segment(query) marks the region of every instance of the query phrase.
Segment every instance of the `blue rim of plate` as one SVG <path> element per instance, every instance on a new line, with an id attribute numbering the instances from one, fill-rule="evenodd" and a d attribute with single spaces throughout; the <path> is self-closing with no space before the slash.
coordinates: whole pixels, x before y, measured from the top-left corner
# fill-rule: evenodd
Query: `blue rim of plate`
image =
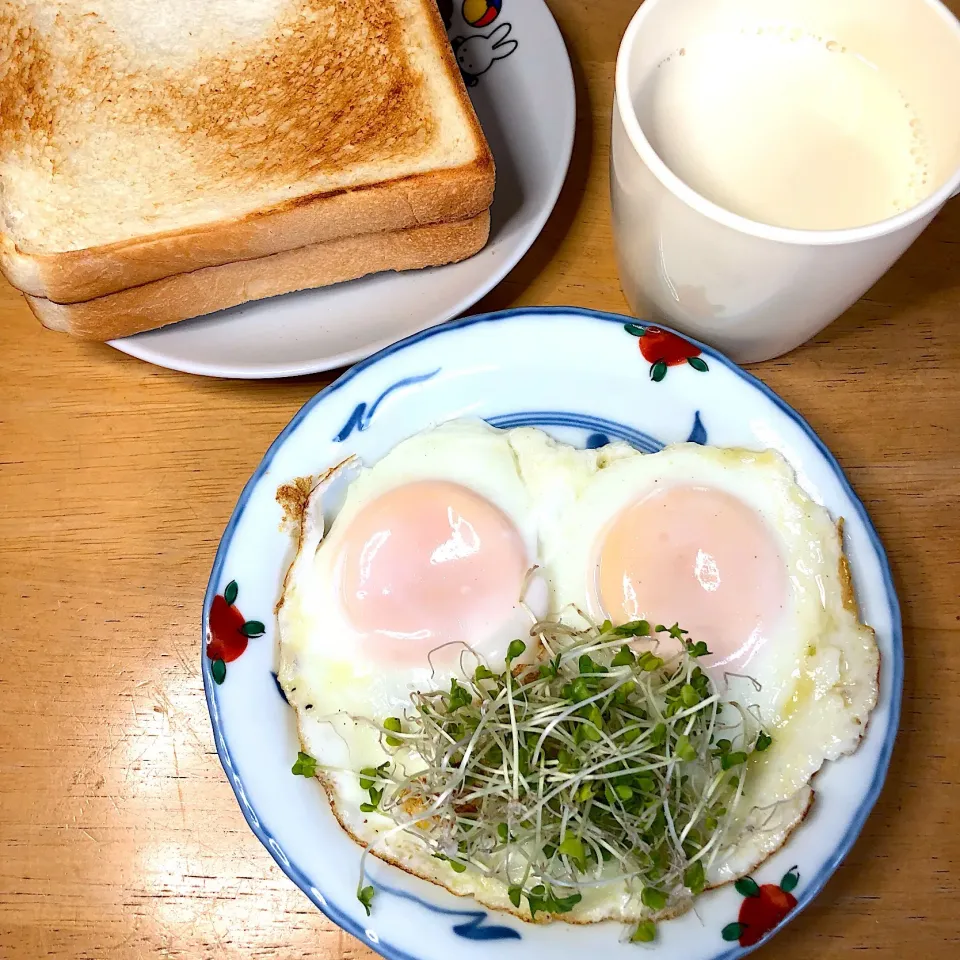
<path id="1" fill-rule="evenodd" d="M 248 825 L 284 872 L 327 918 L 389 960 L 423 960 L 381 940 L 369 937 L 368 930 L 327 899 L 308 877 L 292 862 L 249 803 L 222 730 L 208 661 L 204 654 L 207 617 L 233 536 L 250 496 L 284 442 L 316 405 L 343 387 L 358 374 L 406 347 L 465 327 L 522 317 L 548 319 L 559 316 L 572 316 L 600 322 L 649 326 L 653 324 L 622 315 L 574 307 L 518 308 L 463 318 L 427 329 L 395 343 L 354 366 L 304 404 L 271 445 L 254 473 L 244 486 L 218 547 L 204 599 L 201 621 L 201 672 L 218 755 Z M 904 672 L 903 638 L 899 603 L 885 550 L 866 509 L 831 452 L 808 423 L 767 385 L 741 368 L 713 348 L 682 334 L 678 334 L 696 345 L 707 355 L 763 394 L 807 435 L 834 473 L 862 521 L 880 564 L 891 620 L 893 656 L 891 679 L 890 721 L 869 788 L 845 834 L 826 863 L 805 887 L 794 910 L 757 944 L 749 947 L 734 946 L 719 953 L 711 960 L 730 960 L 745 956 L 766 943 L 813 901 L 853 846 L 881 792 L 889 766 L 899 724 Z"/>

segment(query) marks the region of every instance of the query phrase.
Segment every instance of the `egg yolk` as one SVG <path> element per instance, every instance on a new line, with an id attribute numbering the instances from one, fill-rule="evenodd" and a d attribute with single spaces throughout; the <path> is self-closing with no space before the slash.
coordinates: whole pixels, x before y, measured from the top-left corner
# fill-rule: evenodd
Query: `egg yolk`
<path id="1" fill-rule="evenodd" d="M 677 486 L 660 491 L 631 505 L 615 518 L 598 547 L 597 594 L 605 616 L 618 623 L 641 619 L 668 626 L 678 623 L 694 641 L 705 641 L 712 654 L 707 664 L 746 663 L 764 640 L 783 610 L 788 590 L 787 573 L 774 536 L 762 518 L 741 500 L 725 492 L 698 486 Z"/>
<path id="2" fill-rule="evenodd" d="M 444 481 L 419 481 L 397 487 L 365 505 L 352 520 L 345 533 L 339 567 L 342 602 L 348 618 L 359 633 L 382 635 L 378 647 L 383 654 L 401 659 L 421 659 L 424 651 L 447 644 L 483 642 L 507 619 L 519 602 L 528 565 L 524 543 L 515 526 L 501 510 L 471 489 Z"/>

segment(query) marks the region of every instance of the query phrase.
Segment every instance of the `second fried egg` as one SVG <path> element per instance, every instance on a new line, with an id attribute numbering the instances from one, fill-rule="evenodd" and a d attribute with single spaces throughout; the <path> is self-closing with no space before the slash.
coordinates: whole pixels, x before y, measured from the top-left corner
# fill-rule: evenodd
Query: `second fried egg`
<path id="1" fill-rule="evenodd" d="M 776 848 L 805 813 L 812 796 L 809 781 L 825 761 L 855 750 L 877 696 L 878 653 L 873 631 L 859 622 L 837 522 L 801 489 L 788 463 L 775 451 L 756 452 L 679 443 L 654 454 L 624 453 L 598 466 L 593 451 L 570 454 L 562 447 L 549 469 L 546 451 L 558 445 L 540 431 L 528 430 L 513 434 L 521 474 L 534 499 L 552 503 L 540 526 L 541 558 L 551 592 L 564 618 L 621 623 L 642 619 L 668 627 L 678 623 L 693 641 L 705 641 L 711 653 L 703 660 L 726 702 L 737 701 L 773 739 L 773 747 L 753 760 L 742 807 L 753 816 L 745 821 L 742 841 L 712 868 L 713 880 L 738 876 Z M 660 633 L 657 652 L 668 654 L 678 641 Z M 556 466 L 562 462 L 570 477 L 560 480 Z"/>

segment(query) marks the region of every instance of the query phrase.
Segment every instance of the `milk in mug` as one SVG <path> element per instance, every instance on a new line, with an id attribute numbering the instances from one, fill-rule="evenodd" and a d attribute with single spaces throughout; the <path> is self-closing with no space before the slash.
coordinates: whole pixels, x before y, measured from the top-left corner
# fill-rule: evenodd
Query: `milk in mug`
<path id="1" fill-rule="evenodd" d="M 886 71 L 835 38 L 788 25 L 750 26 L 696 37 L 662 60 L 637 93 L 635 110 L 651 145 L 669 169 L 700 194 L 733 213 L 764 224 L 795 229 L 827 230 L 857 227 L 886 219 L 914 206 L 933 191 L 929 151 L 922 118 Z"/>

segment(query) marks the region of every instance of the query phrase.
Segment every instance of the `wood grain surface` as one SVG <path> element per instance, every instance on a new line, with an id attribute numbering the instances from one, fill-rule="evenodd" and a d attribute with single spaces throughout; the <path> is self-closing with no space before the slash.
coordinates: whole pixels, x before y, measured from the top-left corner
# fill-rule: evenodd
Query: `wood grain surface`
<path id="1" fill-rule="evenodd" d="M 330 375 L 277 382 L 222 382 L 156 369 L 104 346 L 78 343 L 41 329 L 13 289 L 0 287 L 0 845 L 0 958 L 24 958 L 359 958 L 373 955 L 322 917 L 277 867 L 246 826 L 214 752 L 200 675 L 199 611 L 216 544 L 243 485 L 278 432 Z M 876 287 L 811 344 L 752 370 L 805 416 L 837 456 L 870 511 L 889 552 L 903 607 L 907 664 L 903 719 L 887 786 L 851 855 L 810 908 L 756 956 L 770 960 L 838 960 L 858 952 L 875 959 L 954 960 L 960 950 L 960 430 L 960 201 L 954 201 Z M 611 246 L 607 188 L 609 125 L 616 49 L 635 0 L 550 0 L 574 58 L 580 120 L 571 172 L 557 209 L 531 253 L 476 310 L 523 304 L 569 304 L 624 311 Z"/>

